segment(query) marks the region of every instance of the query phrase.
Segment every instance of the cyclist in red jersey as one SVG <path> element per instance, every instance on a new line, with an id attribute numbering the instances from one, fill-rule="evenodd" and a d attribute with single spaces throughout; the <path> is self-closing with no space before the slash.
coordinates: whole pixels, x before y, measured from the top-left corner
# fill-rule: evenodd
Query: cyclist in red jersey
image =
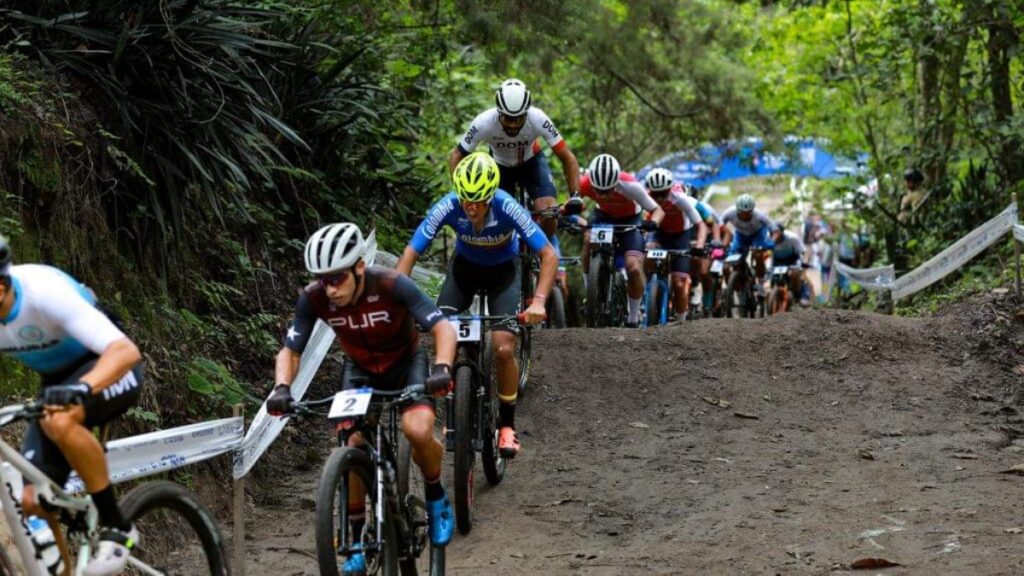
<path id="1" fill-rule="evenodd" d="M 368 249 L 375 244 L 372 233 L 365 241 L 356 224 L 340 223 L 321 228 L 308 241 L 305 251 L 306 268 L 317 278 L 299 295 L 294 319 L 288 328 L 283 347 L 276 356 L 276 387 L 267 402 L 268 414 L 277 415 L 285 414 L 291 403 L 290 386 L 298 372 L 301 358 L 317 320 L 322 320 L 333 329 L 346 355 L 341 381 L 341 389 L 369 386 L 384 390 L 397 390 L 416 384 L 451 383 L 451 369 L 457 341 L 454 329 L 438 308 L 408 277 L 386 268 L 367 266 L 363 259 Z M 451 540 L 454 522 L 452 507 L 441 482 L 443 446 L 434 434 L 435 411 L 432 398 L 424 396 L 402 410 L 402 430 L 412 447 L 414 459 L 424 475 L 430 538 L 435 546 L 444 546 Z M 361 535 L 365 510 L 364 487 L 356 479 L 348 494 L 353 535 Z M 436 351 L 435 362 L 428 377 L 426 349 L 420 347 L 418 325 L 432 334 Z M 355 553 L 346 560 L 343 572 L 347 574 L 366 573 L 365 556 Z M 349 446 L 363 445 L 362 435 L 351 434 Z"/>

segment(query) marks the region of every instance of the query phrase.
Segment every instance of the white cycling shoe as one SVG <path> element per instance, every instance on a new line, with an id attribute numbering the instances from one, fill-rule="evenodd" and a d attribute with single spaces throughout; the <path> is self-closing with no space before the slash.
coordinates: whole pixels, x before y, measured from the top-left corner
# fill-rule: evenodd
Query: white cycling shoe
<path id="1" fill-rule="evenodd" d="M 102 531 L 97 550 L 83 572 L 85 576 L 114 576 L 122 573 L 127 566 L 129 557 L 139 538 L 138 529 L 133 525 L 127 533 L 120 530 L 107 528 Z"/>

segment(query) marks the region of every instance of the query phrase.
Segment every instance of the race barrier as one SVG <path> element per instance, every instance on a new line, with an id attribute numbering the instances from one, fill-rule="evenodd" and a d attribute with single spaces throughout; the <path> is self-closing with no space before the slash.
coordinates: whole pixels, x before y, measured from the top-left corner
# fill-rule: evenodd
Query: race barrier
<path id="1" fill-rule="evenodd" d="M 984 250 L 1012 231 L 1017 240 L 1024 241 L 1024 227 L 1018 224 L 1018 209 L 1016 199 L 1002 212 L 977 228 L 920 266 L 897 279 L 891 266 L 868 269 L 857 269 L 835 262 L 836 270 L 854 282 L 858 283 L 867 290 L 877 291 L 890 290 L 893 300 L 904 298 L 925 289 L 963 266 Z"/>

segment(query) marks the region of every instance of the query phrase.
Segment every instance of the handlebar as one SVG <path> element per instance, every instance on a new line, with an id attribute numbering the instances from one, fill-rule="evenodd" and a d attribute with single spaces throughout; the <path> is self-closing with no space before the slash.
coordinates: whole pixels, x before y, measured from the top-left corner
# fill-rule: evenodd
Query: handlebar
<path id="1" fill-rule="evenodd" d="M 372 388 L 372 395 L 389 398 L 398 398 L 391 402 L 400 403 L 409 402 L 423 395 L 429 395 L 447 388 L 447 384 L 427 388 L 426 384 L 414 384 L 399 390 L 384 390 Z M 319 411 L 313 409 L 321 406 L 329 405 L 333 402 L 335 394 L 323 398 L 305 401 L 293 401 L 284 415 L 313 416 L 327 417 L 327 412 Z M 353 383 L 365 382 L 365 379 L 352 379 Z"/>
<path id="2" fill-rule="evenodd" d="M 41 399 L 25 403 L 8 406 L 0 409 L 0 428 L 21 420 L 31 420 L 41 418 L 44 414 L 44 403 Z"/>

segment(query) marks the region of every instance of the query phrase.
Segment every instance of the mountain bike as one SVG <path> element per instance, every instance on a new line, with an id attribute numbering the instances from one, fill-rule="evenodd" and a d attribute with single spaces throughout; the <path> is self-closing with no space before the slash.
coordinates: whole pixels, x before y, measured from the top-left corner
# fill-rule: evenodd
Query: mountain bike
<path id="1" fill-rule="evenodd" d="M 587 325 L 591 327 L 615 327 L 623 325 L 627 310 L 627 277 L 624 269 L 617 266 L 615 257 L 622 234 L 638 229 L 635 224 L 622 225 L 598 224 L 580 228 L 589 229 L 589 246 L 590 262 L 587 283 L 587 296 L 585 305 Z"/>
<path id="2" fill-rule="evenodd" d="M 711 305 L 710 309 L 705 307 L 704 312 L 704 317 L 720 317 L 723 315 L 721 303 L 724 286 L 723 277 L 724 263 L 726 255 L 724 250 L 720 247 L 712 250 L 710 254 L 711 262 L 709 269 L 711 295 L 710 300 Z"/>
<path id="3" fill-rule="evenodd" d="M 345 390 L 318 400 L 293 402 L 289 414 L 325 417 L 336 424 L 338 444 L 324 464 L 317 490 L 315 518 L 315 536 L 320 575 L 335 576 L 348 557 L 360 551 L 366 556 L 367 574 L 414 576 L 418 574 L 443 575 L 445 570 L 445 549 L 430 545 L 425 503 L 422 492 L 416 494 L 409 477 L 418 476 L 410 471 L 409 451 L 399 448 L 404 438 L 400 430 L 401 408 L 422 396 L 436 392 L 419 383 L 397 391 L 379 390 L 367 387 Z M 348 499 L 350 479 L 354 474 L 365 488 L 366 515 L 360 547 L 354 546 L 349 521 Z M 363 447 L 347 446 L 349 435 L 360 432 L 365 442 Z M 354 383 L 367 383 L 366 379 L 353 379 Z M 326 412 L 321 409 L 329 404 L 331 408 Z"/>
<path id="4" fill-rule="evenodd" d="M 731 268 L 728 281 L 722 297 L 723 317 L 752 318 L 763 317 L 765 313 L 765 297 L 762 290 L 757 289 L 757 282 L 748 259 L 751 254 L 762 254 L 767 250 L 755 249 L 742 254 L 732 254 L 725 259 L 725 264 Z"/>
<path id="5" fill-rule="evenodd" d="M 128 573 L 158 575 L 192 575 L 197 574 L 228 575 L 230 571 L 224 544 L 214 517 L 193 492 L 173 482 L 158 480 L 142 483 L 120 499 L 119 504 L 126 519 L 132 522 L 140 534 L 128 560 Z M 49 524 L 55 535 L 62 531 L 67 547 L 61 550 L 62 566 L 71 567 L 70 574 L 81 575 L 99 541 L 99 515 L 91 497 L 67 492 L 51 480 L 16 449 L 0 438 L 0 504 L 15 544 L 15 550 L 4 550 L 5 571 L 19 559 L 28 576 L 45 576 L 50 573 L 32 539 L 21 506 L 21 487 L 24 481 L 32 483 L 40 502 L 58 514 L 58 521 Z M 37 401 L 0 408 L 0 428 L 21 420 L 32 421 L 44 417 L 43 401 Z M 16 574 L 11 568 L 6 574 Z M 74 564 L 70 555 L 75 552 Z"/>
<path id="6" fill-rule="evenodd" d="M 803 274 L 804 266 L 799 264 L 792 266 L 773 266 L 771 276 L 771 287 L 768 299 L 768 313 L 772 315 L 787 312 L 791 309 L 793 292 L 800 289 L 800 285 L 794 285 L 794 275 Z"/>
<path id="7" fill-rule="evenodd" d="M 642 303 L 643 317 L 643 326 L 663 325 L 668 322 L 671 297 L 671 287 L 670 278 L 672 258 L 685 256 L 691 254 L 691 250 L 665 249 L 647 249 L 646 258 L 653 263 L 653 269 L 646 284 Z"/>
<path id="8" fill-rule="evenodd" d="M 460 533 L 467 534 L 472 530 L 474 497 L 474 473 L 476 453 L 480 453 L 484 473 L 489 484 L 497 485 L 503 480 L 507 467 L 507 461 L 498 451 L 499 408 L 493 352 L 490 341 L 490 331 L 495 327 L 514 325 L 519 319 L 515 316 L 461 315 L 448 318 L 456 326 L 459 341 L 454 371 L 455 389 L 447 398 L 445 445 L 448 451 L 453 453 L 454 480 L 453 485 L 456 523 Z"/>

